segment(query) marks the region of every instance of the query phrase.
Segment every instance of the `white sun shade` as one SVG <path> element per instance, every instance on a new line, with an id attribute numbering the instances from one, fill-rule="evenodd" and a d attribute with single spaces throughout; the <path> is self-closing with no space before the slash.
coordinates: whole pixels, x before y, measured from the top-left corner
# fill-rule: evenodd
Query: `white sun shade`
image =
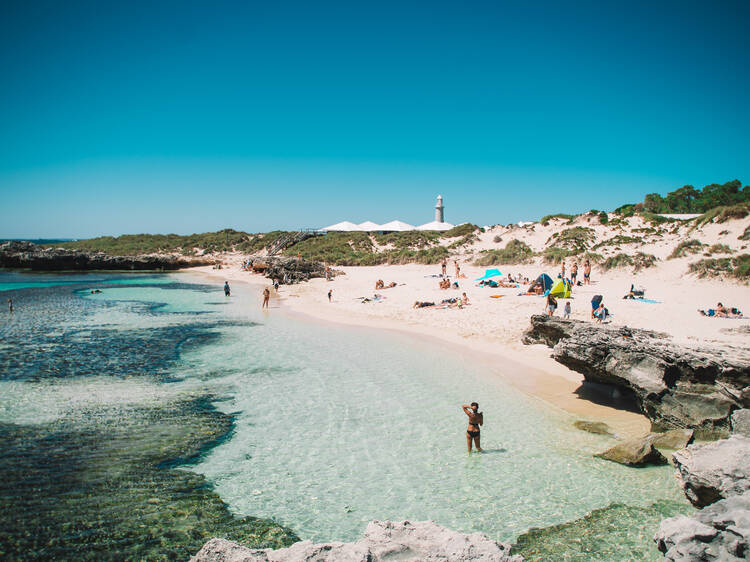
<path id="1" fill-rule="evenodd" d="M 371 232 L 383 230 L 382 229 L 381 225 L 378 224 L 371 221 L 366 221 L 358 224 L 359 230 L 367 232 Z"/>
<path id="2" fill-rule="evenodd" d="M 326 231 L 361 231 L 359 226 L 351 222 L 347 221 L 343 221 L 327 227 L 320 229 Z"/>
<path id="3" fill-rule="evenodd" d="M 404 231 L 415 230 L 415 226 L 397 220 L 393 220 L 380 226 L 381 230 L 386 231 Z"/>
<path id="4" fill-rule="evenodd" d="M 453 224 L 446 222 L 441 222 L 433 221 L 416 227 L 416 230 L 425 231 L 429 230 L 440 231 L 446 231 L 455 228 Z"/>

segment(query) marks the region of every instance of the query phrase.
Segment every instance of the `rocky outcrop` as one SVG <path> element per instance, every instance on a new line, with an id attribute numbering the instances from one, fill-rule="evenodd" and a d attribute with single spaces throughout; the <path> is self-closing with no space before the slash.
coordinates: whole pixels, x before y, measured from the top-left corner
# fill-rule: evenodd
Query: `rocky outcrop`
<path id="1" fill-rule="evenodd" d="M 531 326 L 524 335 L 524 344 L 543 343 L 553 348 L 553 359 L 582 374 L 588 382 L 611 385 L 633 395 L 642 411 L 652 422 L 654 429 L 692 428 L 705 433 L 728 434 L 732 412 L 738 408 L 750 408 L 750 351 L 737 348 L 688 348 L 674 343 L 667 335 L 645 330 L 599 325 L 587 322 L 536 315 L 531 317 Z"/>
<path id="2" fill-rule="evenodd" d="M 113 256 L 100 252 L 90 252 L 58 248 L 51 248 L 39 246 L 29 242 L 12 241 L 0 244 L 0 267 L 7 268 L 20 268 L 44 271 L 101 270 L 169 270 L 213 264 L 214 260 L 203 258 L 188 258 L 172 255 Z"/>
<path id="3" fill-rule="evenodd" d="M 706 444 L 692 445 L 685 450 L 674 452 L 673 457 L 686 496 L 695 506 L 704 508 L 691 517 L 679 516 L 663 520 L 654 538 L 658 549 L 665 554 L 666 560 L 710 561 L 750 560 L 750 447 L 750 438 L 733 436 L 728 439 Z"/>
<path id="4" fill-rule="evenodd" d="M 602 422 L 596 422 L 581 420 L 577 420 L 572 424 L 579 429 L 591 433 L 603 435 L 612 435 L 609 427 L 606 423 Z"/>
<path id="5" fill-rule="evenodd" d="M 615 462 L 629 466 L 640 467 L 650 465 L 662 465 L 668 463 L 667 459 L 654 447 L 653 442 L 655 438 L 650 435 L 644 437 L 632 439 L 624 441 L 605 451 L 594 455 L 596 457 Z"/>
<path id="6" fill-rule="evenodd" d="M 656 448 L 673 449 L 673 450 L 682 449 L 686 447 L 693 442 L 694 436 L 693 430 L 687 429 L 676 429 L 661 433 L 653 433 L 649 435 L 653 438 L 653 444 Z"/>
<path id="7" fill-rule="evenodd" d="M 317 544 L 307 541 L 298 542 L 287 548 L 275 550 L 265 549 L 249 549 L 231 541 L 215 538 L 210 541 L 192 558 L 190 562 L 296 562 L 305 561 L 328 562 L 371 562 L 391 560 L 408 561 L 470 561 L 474 560 L 520 562 L 523 557 L 510 555 L 510 545 L 493 541 L 481 533 L 463 534 L 449 530 L 433 522 L 408 522 L 372 521 L 368 525 L 363 538 L 353 543 L 342 543 L 338 542 Z"/>
<path id="8" fill-rule="evenodd" d="M 750 437 L 750 409 L 743 409 L 734 411 L 731 417 L 731 430 L 733 434 L 742 435 L 740 436 Z"/>
<path id="9" fill-rule="evenodd" d="M 691 517 L 681 516 L 665 519 L 661 524 L 654 538 L 658 549 L 664 554 L 667 561 L 707 561 L 712 560 L 723 561 L 748 560 L 750 556 L 750 491 L 744 494 L 721 500 L 703 509 Z"/>
<path id="10" fill-rule="evenodd" d="M 750 490 L 750 438 L 735 435 L 727 439 L 705 444 L 695 444 L 673 454 L 673 460 L 677 469 L 679 479 L 687 497 L 696 507 L 703 507 L 722 499 L 742 494 Z"/>
<path id="11" fill-rule="evenodd" d="M 259 259 L 266 265 L 265 274 L 266 278 L 277 279 L 282 284 L 294 284 L 306 281 L 313 278 L 321 278 L 325 277 L 325 267 L 322 263 L 293 257 L 267 257 Z"/>

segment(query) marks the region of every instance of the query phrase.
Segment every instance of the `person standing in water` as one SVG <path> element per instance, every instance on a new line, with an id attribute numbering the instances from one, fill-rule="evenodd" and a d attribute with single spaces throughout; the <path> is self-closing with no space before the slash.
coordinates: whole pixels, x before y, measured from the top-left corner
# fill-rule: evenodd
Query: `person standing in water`
<path id="1" fill-rule="evenodd" d="M 470 454 L 472 451 L 472 442 L 473 442 L 478 452 L 482 452 L 480 444 L 480 426 L 483 425 L 483 413 L 478 411 L 478 403 L 473 402 L 469 405 L 462 405 L 463 410 L 469 418 L 469 420 L 466 437 L 467 441 L 467 449 Z"/>
<path id="2" fill-rule="evenodd" d="M 226 297 L 229 297 L 230 295 L 230 287 L 227 280 L 226 282 L 225 280 L 224 289 L 224 293 Z"/>
<path id="3" fill-rule="evenodd" d="M 8 301 L 9 312 L 12 314 L 14 310 L 13 307 L 13 303 L 11 298 L 9 298 Z"/>
<path id="4" fill-rule="evenodd" d="M 262 308 L 264 308 L 268 309 L 269 305 L 270 293 L 269 287 L 265 287 L 263 293 L 263 301 Z"/>

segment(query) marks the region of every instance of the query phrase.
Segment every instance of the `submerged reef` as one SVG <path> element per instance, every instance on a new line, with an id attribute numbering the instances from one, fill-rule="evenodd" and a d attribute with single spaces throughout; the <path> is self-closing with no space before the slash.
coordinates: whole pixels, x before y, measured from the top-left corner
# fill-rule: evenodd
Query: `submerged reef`
<path id="1" fill-rule="evenodd" d="M 218 412 L 210 404 L 210 396 L 190 399 L 176 400 L 157 407 L 124 407 L 78 411 L 75 419 L 63 418 L 45 425 L 23 426 L 8 424 L 0 425 L 0 437 L 4 444 L 4 453 L 0 458 L 0 495 L 6 508 L 0 512 L 0 558 L 11 560 L 56 559 L 97 560 L 167 559 L 184 560 L 194 553 L 211 537 L 224 537 L 258 547 L 280 548 L 299 540 L 291 531 L 269 520 L 250 517 L 235 518 L 201 475 L 173 467 L 195 461 L 207 450 L 231 434 L 232 418 Z"/>

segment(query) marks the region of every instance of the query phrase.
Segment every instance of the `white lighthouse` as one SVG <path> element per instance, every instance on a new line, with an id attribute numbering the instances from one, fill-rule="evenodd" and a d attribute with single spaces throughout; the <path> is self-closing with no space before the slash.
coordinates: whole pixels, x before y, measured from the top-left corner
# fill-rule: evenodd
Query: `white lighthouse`
<path id="1" fill-rule="evenodd" d="M 438 195 L 436 204 L 435 209 L 435 222 L 440 223 L 444 223 L 444 208 L 442 199 L 442 195 Z"/>

